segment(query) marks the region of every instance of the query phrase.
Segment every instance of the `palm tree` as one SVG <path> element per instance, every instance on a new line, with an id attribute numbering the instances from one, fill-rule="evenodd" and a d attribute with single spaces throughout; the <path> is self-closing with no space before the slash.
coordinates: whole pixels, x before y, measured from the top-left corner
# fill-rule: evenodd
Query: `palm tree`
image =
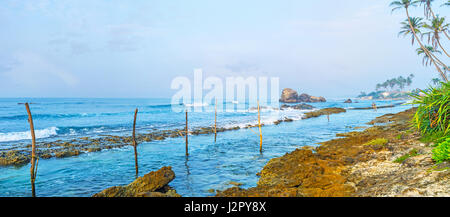
<path id="1" fill-rule="evenodd" d="M 381 89 L 381 84 L 376 84 L 376 86 L 375 90 L 378 91 L 379 91 L 380 87 Z"/>
<path id="2" fill-rule="evenodd" d="M 416 51 L 419 56 L 423 54 L 425 54 L 422 60 L 422 64 L 425 66 L 428 66 L 432 64 L 431 60 L 428 55 L 426 55 L 425 51 L 421 48 L 417 48 Z M 426 49 L 431 53 L 441 53 L 440 51 L 435 49 L 431 46 L 429 46 L 425 45 Z"/>
<path id="3" fill-rule="evenodd" d="M 407 85 L 407 79 L 402 76 L 399 76 L 397 79 L 398 84 L 401 91 L 403 91 L 403 88 L 404 90 L 406 83 Z"/>
<path id="4" fill-rule="evenodd" d="M 437 18 L 436 17 L 432 9 L 431 4 L 434 0 L 419 0 L 420 4 L 423 4 L 424 6 L 424 13 L 426 18 L 429 19 L 430 17 L 431 14 L 433 18 Z M 450 6 L 450 0 L 448 0 L 448 2 L 440 6 Z M 446 31 L 443 31 L 444 35 L 450 40 L 450 36 L 448 35 Z"/>
<path id="5" fill-rule="evenodd" d="M 438 78 L 433 78 L 432 81 L 433 84 L 436 85 L 440 83 L 442 81 Z"/>
<path id="6" fill-rule="evenodd" d="M 388 83 L 386 80 L 385 82 L 381 84 L 381 88 L 382 86 L 386 91 L 387 89 Z"/>
<path id="7" fill-rule="evenodd" d="M 438 46 L 442 49 L 447 56 L 450 57 L 450 56 L 445 50 L 442 46 L 440 42 L 440 33 L 443 32 L 448 31 L 450 24 L 446 24 L 445 22 L 445 18 L 443 17 L 439 17 L 439 15 L 436 16 L 436 17 L 431 20 L 431 25 L 430 25 L 426 23 L 422 26 L 429 31 L 423 34 L 428 36 L 428 44 L 431 41 L 434 48 L 437 49 Z"/>
<path id="8" fill-rule="evenodd" d="M 406 85 L 409 86 L 412 84 L 412 79 L 414 78 L 414 74 L 410 74 L 407 78 L 406 81 Z"/>
<path id="9" fill-rule="evenodd" d="M 393 89 L 396 85 L 396 80 L 394 79 L 390 79 L 388 82 L 388 84 L 392 92 Z"/>
<path id="10" fill-rule="evenodd" d="M 433 12 L 432 13 L 431 3 L 435 0 L 419 0 L 419 2 L 422 6 L 423 3 L 424 9 L 424 16 L 428 19 Z"/>
<path id="11" fill-rule="evenodd" d="M 412 82 L 412 78 L 411 77 L 407 77 L 406 80 L 406 86 L 410 87 L 408 86 L 410 86 Z"/>
<path id="12" fill-rule="evenodd" d="M 408 20 L 411 30 L 411 31 L 415 38 L 418 43 L 425 53 L 425 54 L 429 56 L 430 59 L 433 63 L 443 79 L 447 82 L 448 80 L 446 76 L 442 71 L 436 62 L 433 56 L 429 53 L 428 49 L 425 48 L 422 43 L 419 39 L 412 25 L 411 18 L 409 14 L 408 8 L 411 6 L 416 6 L 418 2 L 419 1 L 413 0 L 415 1 L 409 0 L 402 0 L 398 1 L 393 1 L 389 6 L 394 7 L 392 11 L 403 8 L 405 9 Z"/>
<path id="13" fill-rule="evenodd" d="M 399 36 L 402 35 L 404 36 L 411 35 L 412 45 L 414 45 L 415 37 L 412 31 L 412 29 L 413 29 L 415 33 L 420 34 L 422 34 L 420 28 L 421 27 L 424 25 L 424 22 L 422 22 L 423 19 L 419 17 L 412 17 L 410 18 L 411 22 L 411 26 L 408 19 L 404 20 L 406 21 L 401 22 L 402 25 L 401 30 L 398 34 Z M 412 25 L 412 28 L 411 27 Z"/>

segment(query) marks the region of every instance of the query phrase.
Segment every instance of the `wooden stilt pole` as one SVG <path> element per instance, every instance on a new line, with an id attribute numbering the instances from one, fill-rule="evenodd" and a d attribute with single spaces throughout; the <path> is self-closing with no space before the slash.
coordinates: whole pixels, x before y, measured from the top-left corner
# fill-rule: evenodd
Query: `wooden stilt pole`
<path id="1" fill-rule="evenodd" d="M 138 110 L 138 108 L 136 108 L 134 116 L 133 129 L 132 137 L 133 137 L 134 154 L 135 158 L 135 166 L 136 178 L 137 178 L 139 173 L 138 164 L 138 157 L 137 148 L 137 144 L 135 136 L 135 131 L 136 121 Z"/>
<path id="2" fill-rule="evenodd" d="M 260 115 L 260 111 L 259 100 L 258 103 L 258 124 L 259 128 L 260 144 L 260 151 L 262 154 L 262 135 L 261 124 Z"/>
<path id="3" fill-rule="evenodd" d="M 30 123 L 30 127 L 32 142 L 31 164 L 30 173 L 30 177 L 32 192 L 32 197 L 36 197 L 35 185 L 35 181 L 37 172 L 36 153 L 36 148 L 35 135 L 33 122 L 31 113 L 28 102 L 27 104 L 26 102 L 25 105 L 28 115 L 28 122 Z"/>
<path id="4" fill-rule="evenodd" d="M 215 109 L 215 118 L 214 131 L 215 133 L 214 142 L 216 142 L 217 134 L 217 100 L 216 98 Z"/>
<path id="5" fill-rule="evenodd" d="M 185 131 L 185 135 L 186 151 L 186 156 L 188 156 L 189 155 L 188 150 L 188 112 L 186 109 L 186 122 Z"/>

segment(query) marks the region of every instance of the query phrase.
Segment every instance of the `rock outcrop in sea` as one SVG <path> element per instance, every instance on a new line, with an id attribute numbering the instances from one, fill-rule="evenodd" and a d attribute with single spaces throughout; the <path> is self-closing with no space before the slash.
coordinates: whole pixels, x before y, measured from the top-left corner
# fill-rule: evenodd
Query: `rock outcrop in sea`
<path id="1" fill-rule="evenodd" d="M 153 171 L 147 174 L 142 177 L 138 177 L 135 181 L 125 186 L 116 186 L 108 188 L 100 192 L 93 195 L 93 197 L 180 197 L 173 188 L 167 185 L 175 178 L 175 174 L 170 166 L 167 167 L 163 167 L 157 171 Z"/>
<path id="2" fill-rule="evenodd" d="M 303 103 L 295 105 L 290 105 L 284 104 L 279 108 L 282 110 L 289 109 L 306 110 L 311 110 L 315 108 L 316 107 Z"/>
<path id="3" fill-rule="evenodd" d="M 297 91 L 294 90 L 290 88 L 285 88 L 284 90 L 283 88 L 282 94 L 279 101 L 285 103 L 302 103 L 326 102 L 326 99 L 323 97 L 319 97 L 311 96 L 305 93 L 303 93 L 300 95 L 298 95 Z"/>

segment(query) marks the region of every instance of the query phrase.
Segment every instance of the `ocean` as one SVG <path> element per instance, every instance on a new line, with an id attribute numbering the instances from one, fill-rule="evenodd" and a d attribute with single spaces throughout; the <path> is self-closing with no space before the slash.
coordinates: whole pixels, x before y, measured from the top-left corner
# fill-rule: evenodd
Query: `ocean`
<path id="1" fill-rule="evenodd" d="M 168 138 L 164 140 L 139 143 L 138 147 L 140 176 L 165 166 L 171 166 L 177 176 L 170 184 L 181 196 L 213 196 L 211 189 L 223 190 L 232 186 L 229 181 L 241 183 L 243 188 L 255 187 L 258 179 L 256 175 L 271 158 L 279 157 L 305 145 L 316 146 L 321 142 L 336 138 L 336 133 L 355 131 L 354 127 L 361 126 L 380 115 L 399 112 L 408 109 L 412 105 L 402 105 L 397 107 L 374 110 L 349 110 L 345 113 L 331 115 L 329 123 L 326 116 L 301 120 L 306 110 L 281 110 L 271 107 L 262 107 L 261 112 L 263 139 L 263 153 L 259 153 L 259 138 L 250 129 L 241 129 L 218 133 L 217 139 L 214 143 L 214 134 L 189 136 L 189 157 L 185 156 L 185 138 Z M 37 142 L 46 142 L 84 137 L 97 137 L 103 135 L 131 135 L 135 107 L 139 109 L 136 127 L 136 134 L 157 130 L 184 128 L 185 113 L 172 111 L 172 107 L 185 105 L 170 105 L 170 99 L 129 99 L 59 98 L 0 98 L 0 151 L 13 147 L 24 147 L 31 142 L 27 113 L 24 105 L 19 103 L 29 102 L 33 118 Z M 108 187 L 127 184 L 133 181 L 135 177 L 133 149 L 131 145 L 125 147 L 82 154 L 77 156 L 59 159 L 55 158 L 40 160 L 36 182 L 36 195 L 45 197 L 61 196 L 88 197 Z M 0 167 L 0 196 L 31 196 L 29 164 L 21 167 L 10 166 Z M 219 111 L 217 119 L 219 127 L 233 128 L 257 123 L 257 111 L 254 104 L 245 104 L 246 109 L 238 109 L 232 112 Z M 208 127 L 214 125 L 214 105 L 203 104 L 194 106 L 201 106 L 203 112 L 189 112 L 189 128 Z M 371 107 L 372 101 L 361 101 L 357 103 L 343 103 L 345 99 L 332 99 L 322 103 L 308 103 L 318 109 L 329 107 L 349 108 L 354 107 Z M 393 104 L 401 101 L 374 101 L 379 106 Z M 274 121 L 288 117 L 294 121 L 275 125 Z M 230 103 L 235 104 L 241 102 L 224 102 L 225 105 Z"/>

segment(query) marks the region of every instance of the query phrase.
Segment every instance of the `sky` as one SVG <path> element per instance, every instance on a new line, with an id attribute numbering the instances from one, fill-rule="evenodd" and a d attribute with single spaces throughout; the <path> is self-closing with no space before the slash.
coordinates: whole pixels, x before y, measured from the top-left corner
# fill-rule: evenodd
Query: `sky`
<path id="1" fill-rule="evenodd" d="M 312 95 L 330 97 L 354 97 L 362 91 L 373 91 L 376 84 L 393 77 L 415 74 L 413 86 L 423 88 L 438 74 L 430 67 L 421 66 L 421 57 L 417 56 L 409 38 L 397 37 L 401 23 L 406 17 L 403 10 L 391 13 L 390 1 L 380 0 L 332 0 L 310 1 L 286 0 L 219 0 L 215 1 L 199 0 L 136 0 L 130 1 L 106 0 L 0 0 L 0 97 L 119 97 L 170 98 L 177 90 L 170 89 L 171 81 L 178 76 L 192 77 L 194 69 L 201 68 L 205 77 L 250 76 L 280 77 L 280 88 L 289 87 Z M 450 14 L 450 9 L 436 6 L 435 11 L 442 15 Z M 422 8 L 411 9 L 412 15 L 423 16 Z"/>

